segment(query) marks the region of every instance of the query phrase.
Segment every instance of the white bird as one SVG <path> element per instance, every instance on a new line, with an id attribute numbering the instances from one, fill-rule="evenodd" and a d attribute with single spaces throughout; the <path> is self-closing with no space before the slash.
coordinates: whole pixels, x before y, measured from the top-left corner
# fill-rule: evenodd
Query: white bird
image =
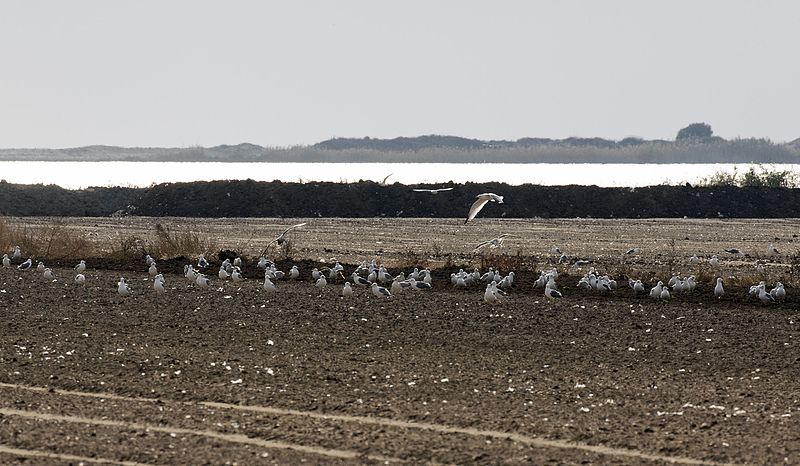
<path id="1" fill-rule="evenodd" d="M 221 280 L 224 280 L 230 277 L 230 274 L 226 271 L 224 267 L 222 267 L 219 269 L 218 276 Z"/>
<path id="2" fill-rule="evenodd" d="M 451 187 L 447 187 L 449 188 L 426 189 L 419 188 L 417 189 L 413 189 L 413 191 L 418 192 L 426 192 L 432 194 L 437 194 L 441 192 L 449 191 L 455 188 Z"/>
<path id="3" fill-rule="evenodd" d="M 205 275 L 201 273 L 197 273 L 196 275 L 196 279 L 195 280 L 196 284 L 202 288 L 206 288 L 210 285 L 210 281 Z"/>
<path id="4" fill-rule="evenodd" d="M 407 280 L 410 284 L 410 287 L 415 290 L 419 291 L 424 290 L 428 290 L 432 288 L 431 284 L 424 281 L 416 281 L 415 279 L 411 278 Z M 490 283 L 496 286 L 495 282 Z"/>
<path id="5" fill-rule="evenodd" d="M 663 287 L 660 294 L 660 299 L 670 299 L 671 297 L 668 287 Z"/>
<path id="6" fill-rule="evenodd" d="M 203 254 L 200 254 L 198 258 L 198 267 L 202 269 L 208 266 L 208 262 L 204 256 Z"/>
<path id="7" fill-rule="evenodd" d="M 152 257 L 151 255 L 147 254 L 145 258 L 146 264 L 148 266 L 149 266 L 155 263 L 155 261 Z"/>
<path id="8" fill-rule="evenodd" d="M 716 281 L 716 285 L 714 289 L 714 293 L 715 297 L 721 297 L 724 295 L 725 291 L 724 292 L 723 282 L 722 278 L 717 277 Z"/>
<path id="9" fill-rule="evenodd" d="M 372 294 L 377 297 L 384 298 L 389 298 L 393 295 L 385 288 L 380 286 L 376 283 L 373 283 L 371 287 Z"/>
<path id="10" fill-rule="evenodd" d="M 483 242 L 479 244 L 474 248 L 472 252 L 476 252 L 482 248 L 488 246 L 493 249 L 501 246 L 504 241 L 505 237 L 514 236 L 511 234 L 503 234 L 497 237 Z"/>
<path id="11" fill-rule="evenodd" d="M 258 262 L 257 265 L 258 268 L 265 269 L 268 267 L 268 262 L 269 262 L 264 256 L 260 257 Z"/>
<path id="12" fill-rule="evenodd" d="M 633 284 L 632 287 L 633 291 L 637 294 L 646 292 L 645 291 L 645 289 L 644 285 L 641 280 L 637 279 Z"/>
<path id="13" fill-rule="evenodd" d="M 709 265 L 711 265 L 713 267 L 718 267 L 720 264 L 720 262 L 716 254 L 715 253 L 709 260 Z"/>
<path id="14" fill-rule="evenodd" d="M 50 280 L 54 279 L 54 275 L 51 269 L 49 268 L 45 268 L 43 272 L 43 277 L 46 279 L 50 279 Z"/>
<path id="15" fill-rule="evenodd" d="M 391 174 L 386 175 L 381 182 L 377 183 L 381 186 L 385 186 L 387 185 L 387 181 L 389 177 L 393 175 L 393 173 L 389 173 Z"/>
<path id="16" fill-rule="evenodd" d="M 38 261 L 37 268 L 36 267 L 37 272 L 43 273 L 46 268 L 43 262 L 42 261 Z"/>
<path id="17" fill-rule="evenodd" d="M 663 290 L 663 283 L 662 281 L 658 281 L 658 283 L 652 288 L 651 289 L 649 295 L 650 297 L 655 299 L 659 299 Z"/>
<path id="18" fill-rule="evenodd" d="M 21 259 L 21 250 L 19 246 L 15 246 L 15 249 L 12 258 L 15 260 Z"/>
<path id="19" fill-rule="evenodd" d="M 197 273 L 193 268 L 193 266 L 189 264 L 184 267 L 184 273 L 186 278 L 192 281 L 196 280 L 198 274 Z"/>
<path id="20" fill-rule="evenodd" d="M 162 274 L 158 274 L 154 277 L 153 286 L 153 287 L 156 292 L 160 294 L 165 292 L 166 291 L 164 286 L 165 284 L 165 280 Z"/>
<path id="21" fill-rule="evenodd" d="M 86 269 L 86 265 L 85 260 L 81 260 L 79 264 L 77 264 L 74 268 L 75 272 L 79 274 L 83 273 Z"/>
<path id="22" fill-rule="evenodd" d="M 341 295 L 345 297 L 349 297 L 353 295 L 353 290 L 349 282 L 345 282 L 342 290 Z"/>
<path id="23" fill-rule="evenodd" d="M 768 249 L 768 254 L 771 256 L 779 256 L 780 254 L 778 250 L 773 244 L 769 244 Z"/>
<path id="24" fill-rule="evenodd" d="M 391 288 L 390 290 L 392 294 L 400 294 L 403 290 L 403 286 L 402 281 L 396 279 L 392 281 Z"/>
<path id="25" fill-rule="evenodd" d="M 476 196 L 476 201 L 472 205 L 469 210 L 467 218 L 464 223 L 466 224 L 469 220 L 473 219 L 477 214 L 488 202 L 492 202 L 503 203 L 503 197 L 493 193 L 483 193 Z"/>
<path id="26" fill-rule="evenodd" d="M 545 296 L 552 299 L 553 298 L 561 298 L 562 294 L 558 291 L 549 287 L 550 286 L 546 286 L 545 289 L 545 293 L 544 291 Z"/>
<path id="27" fill-rule="evenodd" d="M 155 262 L 149 265 L 148 272 L 151 277 L 154 277 L 159 274 L 158 273 L 157 266 L 156 268 Z"/>
<path id="28" fill-rule="evenodd" d="M 233 265 L 235 267 L 241 267 L 242 265 L 242 261 L 241 257 L 238 256 L 234 258 Z"/>
<path id="29" fill-rule="evenodd" d="M 785 299 L 786 293 L 784 286 L 781 282 L 777 282 L 775 286 L 769 293 L 776 301 Z"/>
<path id="30" fill-rule="evenodd" d="M 689 260 L 690 264 L 697 264 L 701 262 L 701 260 L 696 254 L 692 256 L 691 256 Z"/>
<path id="31" fill-rule="evenodd" d="M 497 303 L 498 299 L 496 295 L 494 294 L 492 284 L 493 286 L 493 283 L 489 283 L 486 287 L 483 299 L 486 303 L 493 304 Z"/>
<path id="32" fill-rule="evenodd" d="M 292 279 L 297 279 L 299 276 L 299 270 L 297 266 L 295 265 L 293 265 L 289 272 L 289 277 Z"/>
<path id="33" fill-rule="evenodd" d="M 372 282 L 358 275 L 354 272 L 351 275 L 352 281 L 357 285 L 367 287 L 365 286 L 370 286 Z"/>
<path id="34" fill-rule="evenodd" d="M 75 276 L 74 280 L 76 284 L 82 284 L 84 283 L 86 279 L 85 275 L 79 273 Z"/>
<path id="35" fill-rule="evenodd" d="M 771 294 L 766 292 L 764 284 L 760 284 L 759 286 L 758 284 L 758 296 L 759 300 L 763 303 L 767 303 L 774 302 L 775 300 Z"/>
<path id="36" fill-rule="evenodd" d="M 319 280 L 318 278 L 315 284 L 315 286 L 318 288 L 323 288 L 327 285 L 327 281 L 324 275 L 320 275 Z"/>
<path id="37" fill-rule="evenodd" d="M 4 268 L 10 268 L 11 266 L 11 260 L 8 255 L 9 254 L 4 254 L 3 258 L 2 259 L 2 263 Z"/>
<path id="38" fill-rule="evenodd" d="M 30 269 L 32 266 L 32 259 L 30 258 L 21 264 L 17 266 L 17 269 L 23 271 Z"/>
<path id="39" fill-rule="evenodd" d="M 639 253 L 640 249 L 641 248 L 630 248 L 624 253 L 627 255 L 635 255 Z"/>
<path id="40" fill-rule="evenodd" d="M 231 274 L 231 279 L 232 277 L 233 282 L 241 282 L 243 279 L 240 269 L 236 267 Z"/>
<path id="41" fill-rule="evenodd" d="M 271 281 L 269 277 L 265 276 L 264 282 L 262 286 L 263 290 L 269 292 L 273 292 L 277 291 L 277 288 L 275 284 Z"/>
<path id="42" fill-rule="evenodd" d="M 286 235 L 292 230 L 303 226 L 307 224 L 307 222 L 302 223 L 294 225 L 287 228 L 277 237 L 269 243 L 268 242 L 267 246 L 262 254 L 266 252 L 266 250 L 271 244 L 276 243 L 280 246 L 284 244 L 287 240 Z"/>
<path id="43" fill-rule="evenodd" d="M 118 294 L 125 296 L 130 295 L 131 291 L 128 286 L 124 278 L 121 277 L 120 280 L 117 285 L 118 285 Z"/>

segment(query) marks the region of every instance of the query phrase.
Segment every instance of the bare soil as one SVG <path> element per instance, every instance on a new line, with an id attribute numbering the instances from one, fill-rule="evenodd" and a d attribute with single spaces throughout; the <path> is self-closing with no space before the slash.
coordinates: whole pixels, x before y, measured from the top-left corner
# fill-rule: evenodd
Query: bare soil
<path id="1" fill-rule="evenodd" d="M 237 284 L 217 279 L 213 265 L 211 288 L 201 289 L 177 273 L 188 260 L 159 261 L 167 280 L 167 294 L 156 295 L 143 261 L 88 261 L 87 280 L 81 287 L 73 282 L 72 262 L 44 261 L 55 266 L 56 281 L 48 281 L 35 271 L 0 270 L 0 463 L 61 464 L 95 461 L 101 464 L 372 464 L 392 462 L 462 464 L 795 464 L 800 462 L 798 308 L 795 235 L 800 221 L 604 220 L 479 220 L 464 227 L 459 219 L 416 220 L 315 219 L 291 234 L 291 248 L 271 251 L 285 270 L 290 262 L 302 265 L 299 281 L 278 281 L 278 294 L 264 293 L 253 258 L 294 219 L 66 219 L 102 249 L 127 234 L 148 238 L 156 221 L 208 234 L 222 248 L 250 256 L 245 264 L 247 280 Z M 388 264 L 393 274 L 419 264 L 435 267 L 433 290 L 379 300 L 360 287 L 350 299 L 340 297 L 341 282 L 318 290 L 309 279 L 310 267 L 339 260 L 349 265 L 372 259 Z M 507 303 L 492 307 L 482 302 L 483 288 L 453 290 L 447 278 L 451 270 L 491 265 L 516 270 L 518 279 Z M 662 302 L 634 296 L 622 281 L 627 277 L 668 280 L 671 270 L 702 279 L 697 291 Z M 606 297 L 582 291 L 574 285 L 590 265 L 619 279 L 622 287 Z M 787 283 L 787 301 L 765 306 L 747 297 L 747 286 L 759 280 Z M 558 266 L 563 300 L 547 300 L 531 286 L 540 269 Z M 513 233 L 500 250 L 472 255 L 474 244 L 502 233 Z M 721 267 L 688 263 L 690 255 L 720 254 Z M 556 265 L 556 245 L 574 261 L 588 260 L 587 266 Z M 126 276 L 135 294 L 123 298 L 115 292 L 119 276 Z M 728 294 L 722 300 L 713 298 L 712 281 L 723 276 Z M 36 228 L 52 219 L 13 219 Z M 721 250 L 738 246 L 747 256 L 735 257 Z M 768 257 L 767 244 L 775 244 L 783 255 Z M 639 254 L 623 254 L 634 246 Z"/>

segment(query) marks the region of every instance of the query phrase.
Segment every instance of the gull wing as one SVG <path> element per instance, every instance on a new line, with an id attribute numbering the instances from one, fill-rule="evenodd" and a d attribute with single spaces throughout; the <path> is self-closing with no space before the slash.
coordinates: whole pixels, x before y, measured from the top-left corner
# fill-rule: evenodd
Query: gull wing
<path id="1" fill-rule="evenodd" d="M 469 220 L 473 219 L 477 214 L 484 206 L 488 201 L 488 199 L 480 199 L 480 198 L 474 202 L 470 208 L 468 214 L 467 218 L 464 223 L 466 224 Z"/>
<path id="2" fill-rule="evenodd" d="M 482 248 L 488 245 L 492 242 L 492 240 L 488 240 L 479 244 L 474 248 L 472 252 L 476 252 Z"/>

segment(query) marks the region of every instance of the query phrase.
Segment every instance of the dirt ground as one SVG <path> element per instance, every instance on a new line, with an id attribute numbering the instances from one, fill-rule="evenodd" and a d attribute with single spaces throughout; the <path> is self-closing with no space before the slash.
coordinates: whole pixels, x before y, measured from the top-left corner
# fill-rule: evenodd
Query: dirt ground
<path id="1" fill-rule="evenodd" d="M 54 267 L 55 282 L 34 271 L 0 270 L 0 464 L 382 464 L 800 464 L 800 351 L 797 340 L 800 317 L 796 260 L 799 220 L 479 220 L 465 226 L 460 219 L 268 219 L 90 218 L 62 220 L 103 248 L 130 234 L 147 239 L 156 223 L 202 232 L 220 247 L 255 257 L 286 225 L 309 222 L 292 233 L 289 251 L 272 251 L 285 271 L 291 261 L 302 266 L 298 281 L 277 281 L 278 293 L 270 294 L 261 289 L 262 275 L 251 260 L 245 261 L 245 282 L 220 281 L 212 264 L 211 286 L 203 290 L 175 272 L 184 263 L 160 261 L 168 292 L 157 296 L 143 262 L 108 264 L 89 260 L 85 284 L 74 284 L 72 263 L 43 260 Z M 353 264 L 374 259 L 388 265 L 393 275 L 416 264 L 434 266 L 434 289 L 379 299 L 360 287 L 351 298 L 340 297 L 341 281 L 316 289 L 309 276 L 312 265 L 340 260 L 350 274 Z M 482 301 L 483 287 L 454 289 L 447 278 L 452 270 L 490 265 L 513 267 L 518 276 L 507 303 L 491 306 Z M 651 284 L 669 278 L 671 271 L 702 278 L 696 291 L 664 301 L 635 296 L 622 281 L 630 275 Z M 577 280 L 592 266 L 620 280 L 621 288 L 605 296 L 577 289 Z M 747 296 L 748 286 L 761 280 L 787 284 L 787 300 L 765 306 Z M 550 301 L 531 285 L 540 270 L 556 266 L 564 299 Z M 512 233 L 502 248 L 479 255 L 470 253 L 477 243 L 502 233 Z M 689 264 L 692 253 L 704 258 L 718 253 L 722 265 Z M 115 291 L 119 276 L 127 277 L 134 294 L 123 298 Z M 714 299 L 711 286 L 716 276 L 724 277 L 727 295 Z M 53 219 L 12 219 L 35 228 Z M 569 263 L 558 265 L 554 246 L 569 256 Z M 770 242 L 781 251 L 780 257 L 766 254 Z M 743 257 L 722 252 L 731 247 L 742 249 Z"/>

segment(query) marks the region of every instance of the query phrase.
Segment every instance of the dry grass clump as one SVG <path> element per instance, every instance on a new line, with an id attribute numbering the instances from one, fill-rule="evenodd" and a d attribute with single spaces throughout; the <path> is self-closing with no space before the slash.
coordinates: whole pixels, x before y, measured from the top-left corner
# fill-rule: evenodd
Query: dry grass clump
<path id="1" fill-rule="evenodd" d="M 168 226 L 157 223 L 155 226 L 155 236 L 149 241 L 144 244 L 146 251 L 155 258 L 170 258 L 182 256 L 192 256 L 218 250 L 217 246 L 210 237 L 191 231 L 180 230 L 174 231 Z"/>
<path id="2" fill-rule="evenodd" d="M 57 260 L 66 259 L 78 259 L 90 255 L 93 251 L 93 245 L 85 237 L 74 230 L 67 228 L 62 220 L 56 219 L 43 227 L 15 227 L 6 217 L 0 217 L 0 247 L 2 251 L 12 251 L 15 246 L 19 246 L 26 257 L 48 258 Z"/>

